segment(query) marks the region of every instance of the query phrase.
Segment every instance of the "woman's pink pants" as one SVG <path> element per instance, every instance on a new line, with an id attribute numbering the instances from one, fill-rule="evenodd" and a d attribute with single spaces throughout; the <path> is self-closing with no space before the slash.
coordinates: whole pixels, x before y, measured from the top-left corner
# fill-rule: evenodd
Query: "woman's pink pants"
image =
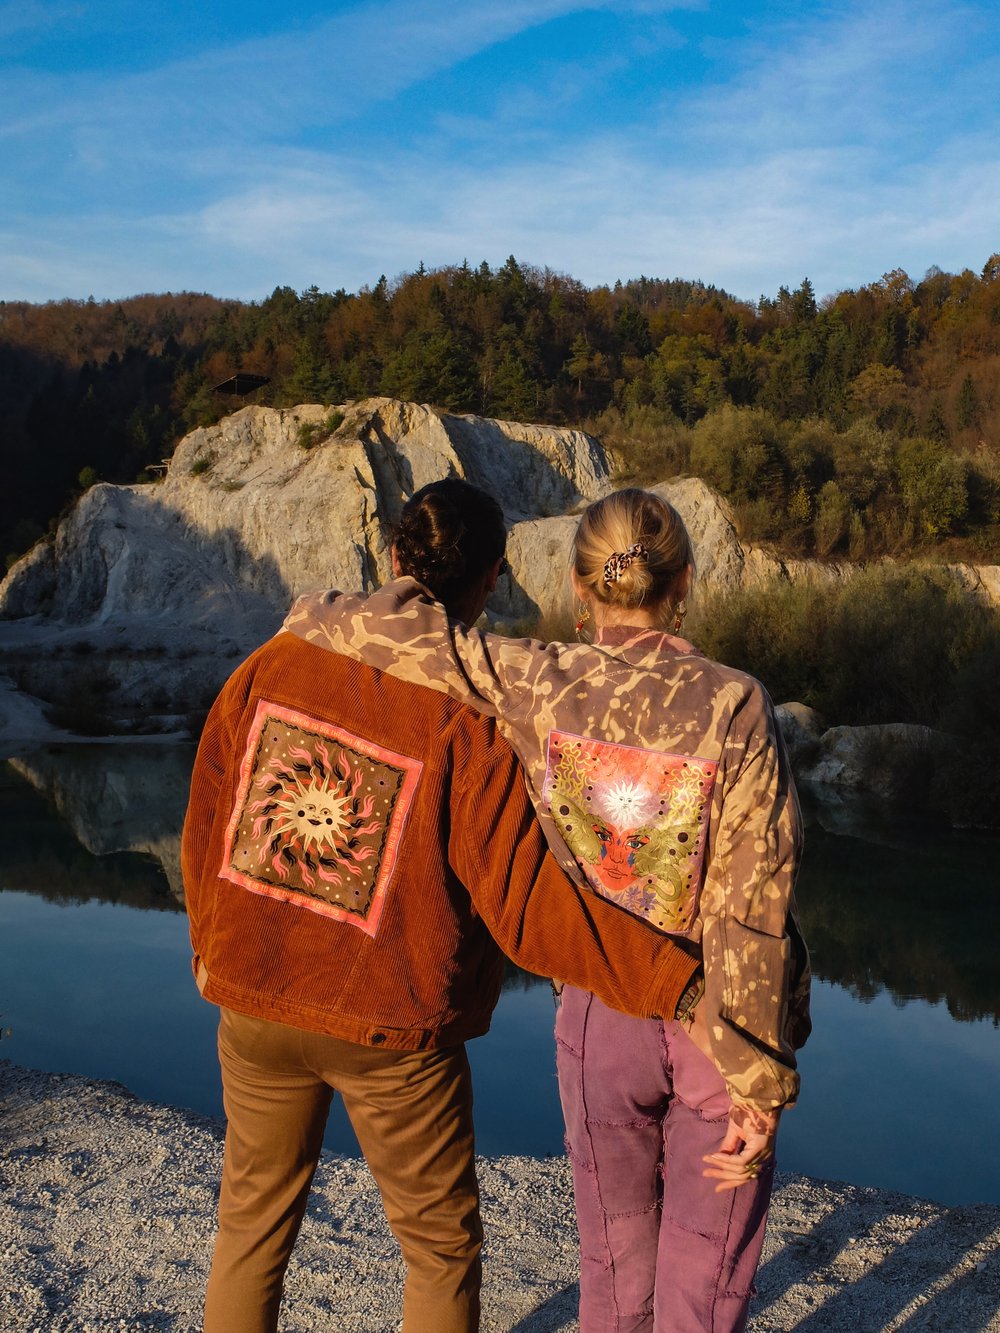
<path id="1" fill-rule="evenodd" d="M 695 1046 L 679 1023 L 636 1019 L 609 1009 L 593 995 L 568 986 L 563 989 L 556 1025 L 559 1083 L 573 1173 L 580 1240 L 580 1333 L 739 1333 L 744 1327 L 763 1240 L 773 1180 L 773 1158 L 755 1182 L 715 1194 L 715 1180 L 703 1178 L 703 1156 L 718 1149 L 726 1131 L 730 1100 L 716 1066 Z"/>

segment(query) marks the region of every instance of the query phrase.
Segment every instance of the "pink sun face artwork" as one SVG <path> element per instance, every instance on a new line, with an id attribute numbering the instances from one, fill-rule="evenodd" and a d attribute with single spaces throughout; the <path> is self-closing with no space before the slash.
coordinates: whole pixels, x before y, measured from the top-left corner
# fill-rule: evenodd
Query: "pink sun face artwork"
<path id="1" fill-rule="evenodd" d="M 692 929 L 703 874 L 704 852 L 717 764 L 694 756 L 667 753 L 594 740 L 554 730 L 549 733 L 543 799 L 568 847 L 596 891 L 665 931 L 682 934 Z"/>
<path id="2" fill-rule="evenodd" d="M 237 796 L 227 830 L 220 876 L 250 891 L 354 925 L 374 937 L 383 910 L 402 834 L 423 765 L 320 720 L 263 700 L 257 707 L 242 762 Z"/>

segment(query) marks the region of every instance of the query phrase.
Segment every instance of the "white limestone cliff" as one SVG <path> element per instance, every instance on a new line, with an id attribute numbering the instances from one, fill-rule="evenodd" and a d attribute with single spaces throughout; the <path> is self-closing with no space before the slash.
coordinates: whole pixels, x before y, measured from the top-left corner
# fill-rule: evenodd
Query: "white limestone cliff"
<path id="1" fill-rule="evenodd" d="M 569 543 L 580 507 L 612 488 L 607 457 L 598 441 L 578 431 L 454 416 L 390 399 L 370 399 L 335 411 L 309 404 L 286 410 L 248 407 L 181 440 L 162 481 L 142 486 L 94 485 L 61 524 L 52 542 L 41 545 L 14 566 L 0 587 L 0 641 L 8 676 L 22 691 L 55 707 L 55 719 L 72 730 L 74 719 L 89 712 L 94 728 L 168 730 L 203 708 L 236 660 L 274 631 L 295 595 L 314 587 L 371 588 L 389 577 L 389 531 L 407 497 L 423 484 L 446 475 L 463 477 L 497 495 L 510 525 L 510 576 L 503 578 L 488 612 L 498 624 L 534 624 L 565 609 Z M 663 486 L 691 525 L 703 578 L 738 587 L 749 565 L 727 510 L 703 483 L 690 478 Z M 17 733 L 32 710 L 17 708 Z"/>
<path id="2" fill-rule="evenodd" d="M 70 625 L 102 626 L 115 619 L 149 619 L 239 633 L 243 616 L 274 618 L 299 591 L 316 586 L 369 587 L 389 576 L 388 531 L 406 498 L 426 482 L 448 475 L 463 477 L 498 496 L 510 521 L 563 512 L 577 502 L 594 499 L 609 487 L 608 463 L 598 442 L 580 432 L 440 415 L 426 407 L 375 398 L 348 408 L 333 432 L 329 410 L 309 405 L 283 411 L 249 406 L 209 428 L 194 431 L 180 442 L 162 482 L 150 485 L 92 487 L 60 527 L 52 545 L 42 545 L 14 567 L 0 588 L 0 614 L 7 620 L 39 615 Z M 311 448 L 300 444 L 311 430 Z"/>
<path id="3" fill-rule="evenodd" d="M 180 441 L 162 482 L 131 486 L 97 485 L 86 493 L 49 542 L 17 563 L 0 586 L 0 640 L 9 682 L 58 709 L 64 719 L 86 711 L 114 722 L 134 718 L 160 729 L 183 724 L 183 714 L 201 709 L 238 658 L 275 631 L 294 596 L 314 587 L 371 588 L 389 576 L 389 531 L 406 498 L 426 482 L 448 475 L 464 477 L 497 495 L 510 522 L 561 512 L 597 497 L 611 486 L 606 458 L 598 442 L 578 431 L 450 416 L 413 404 L 373 398 L 336 411 L 310 404 L 282 411 L 250 406 Z M 22 732 L 28 711 L 21 705 L 8 725 L 0 717 L 0 735 Z"/>

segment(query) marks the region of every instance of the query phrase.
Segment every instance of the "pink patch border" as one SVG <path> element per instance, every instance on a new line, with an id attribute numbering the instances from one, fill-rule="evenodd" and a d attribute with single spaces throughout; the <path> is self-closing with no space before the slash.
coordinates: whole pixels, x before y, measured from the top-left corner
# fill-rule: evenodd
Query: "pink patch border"
<path id="1" fill-rule="evenodd" d="M 422 762 L 377 745 L 332 724 L 323 722 L 302 712 L 261 700 L 258 704 L 249 733 L 247 746 L 240 767 L 240 782 L 224 840 L 222 865 L 218 875 L 246 890 L 356 927 L 373 938 L 377 932 L 415 790 L 423 770 Z M 373 888 L 371 907 L 365 917 L 294 890 L 266 884 L 244 874 L 231 865 L 233 845 L 253 779 L 253 765 L 260 737 L 269 719 L 284 722 L 342 744 L 368 757 L 403 770 L 403 781 L 391 812 L 384 851 Z"/>

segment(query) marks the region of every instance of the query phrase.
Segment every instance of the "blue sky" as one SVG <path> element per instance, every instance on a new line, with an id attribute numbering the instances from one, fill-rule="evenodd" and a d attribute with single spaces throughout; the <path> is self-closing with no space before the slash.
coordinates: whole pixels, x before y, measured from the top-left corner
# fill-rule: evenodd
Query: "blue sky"
<path id="1" fill-rule="evenodd" d="M 809 277 L 820 296 L 875 280 L 897 266 L 919 279 L 929 266 L 977 271 L 1000 246 L 1000 28 L 990 0 L 814 3 L 802 0 L 386 0 L 354 4 L 212 0 L 0 0 L 0 299 L 117 298 L 142 292 L 193 290 L 257 300 L 278 285 L 352 290 L 418 267 L 517 259 L 570 274 L 589 285 L 641 276 L 699 278 L 752 300 Z"/>

